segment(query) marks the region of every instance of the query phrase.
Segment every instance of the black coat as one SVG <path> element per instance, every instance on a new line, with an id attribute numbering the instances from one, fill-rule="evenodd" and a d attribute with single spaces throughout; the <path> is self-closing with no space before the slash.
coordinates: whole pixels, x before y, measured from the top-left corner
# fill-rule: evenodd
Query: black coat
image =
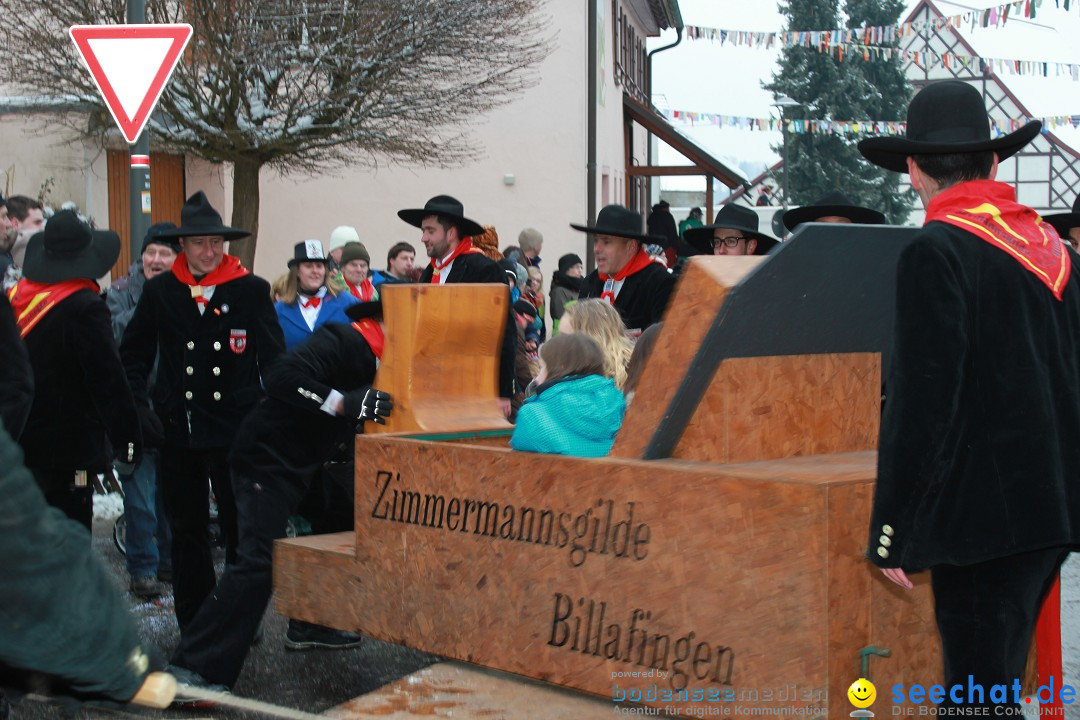
<path id="1" fill-rule="evenodd" d="M 333 389 L 344 394 L 372 383 L 377 369 L 376 358 L 363 336 L 349 325 L 330 323 L 316 330 L 309 339 L 280 358 L 266 378 L 267 398 L 258 404 L 241 425 L 229 460 L 234 470 L 282 493 L 293 503 L 299 502 L 322 463 L 330 459 L 338 445 L 344 444 L 351 450 L 356 421 L 329 414 L 320 409 Z"/>
<path id="2" fill-rule="evenodd" d="M 9 434 L 16 439 L 20 436 L 30 411 L 33 399 L 33 375 L 27 351 L 16 324 L 14 314 L 6 295 L 0 292 L 0 356 L 3 360 L 0 364 L 0 418 Z"/>
<path id="3" fill-rule="evenodd" d="M 158 367 L 152 395 L 153 407 L 163 424 L 166 445 L 199 448 L 229 447 L 243 417 L 262 398 L 261 377 L 284 350 L 283 336 L 271 299 L 268 282 L 250 274 L 217 286 L 204 313 L 200 314 L 188 286 L 180 282 L 172 272 L 165 272 L 146 282 L 136 310 L 122 337 L 121 353 L 135 399 L 145 406 L 148 396 L 147 381 L 157 355 Z"/>
<path id="4" fill-rule="evenodd" d="M 32 678 L 24 672 L 49 675 L 55 694 L 103 695 L 122 701 L 134 696 L 146 674 L 133 659 L 139 652 L 139 634 L 129 610 L 129 600 L 118 591 L 115 575 L 105 566 L 81 525 L 66 518 L 60 511 L 47 505 L 41 490 L 23 464 L 19 449 L 7 432 L 0 430 L 0 556 L 3 568 L 3 590 L 0 594 L 0 680 L 5 687 L 40 691 L 40 677 Z M 53 450 L 61 450 L 65 441 L 58 434 L 53 443 Z"/>
<path id="5" fill-rule="evenodd" d="M 469 253 L 457 256 L 444 283 L 495 283 L 505 285 L 505 274 L 494 261 L 479 253 Z M 499 397 L 510 398 L 514 395 L 514 373 L 516 345 L 515 317 L 511 306 L 508 313 L 500 356 L 499 373 Z M 418 282 L 422 284 L 430 284 L 433 276 L 433 267 L 429 264 L 423 271 Z"/>
<path id="6" fill-rule="evenodd" d="M 28 468 L 50 470 L 104 472 L 117 455 L 121 461 L 130 462 L 127 446 L 132 445 L 136 456 L 141 452 L 141 438 L 135 404 L 125 376 L 111 328 L 110 314 L 104 300 L 92 290 L 80 290 L 67 297 L 50 310 L 24 338 L 35 380 L 34 400 L 20 440 Z"/>
<path id="7" fill-rule="evenodd" d="M 657 263 L 651 263 L 643 269 L 626 278 L 622 287 L 614 302 L 614 306 L 619 312 L 628 330 L 633 331 L 642 331 L 654 323 L 660 322 L 675 285 L 675 278 Z M 598 271 L 594 270 L 585 279 L 579 295 L 580 299 L 601 297 L 604 283 L 600 278 Z"/>
<path id="8" fill-rule="evenodd" d="M 1080 258 L 1070 250 L 1073 268 L 1061 301 L 1006 252 L 961 229 L 931 221 L 901 255 L 898 267 L 894 342 L 886 382 L 868 555 L 876 565 L 915 571 L 941 564 L 964 565 L 1038 549 L 1080 543 Z"/>

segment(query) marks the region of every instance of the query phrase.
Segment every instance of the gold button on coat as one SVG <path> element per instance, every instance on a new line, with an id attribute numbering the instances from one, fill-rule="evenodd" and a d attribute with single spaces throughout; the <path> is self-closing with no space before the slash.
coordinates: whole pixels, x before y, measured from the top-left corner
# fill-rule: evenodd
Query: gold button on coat
<path id="1" fill-rule="evenodd" d="M 191 400 L 193 396 L 193 394 L 190 390 L 185 393 L 185 398 L 189 400 Z"/>
<path id="2" fill-rule="evenodd" d="M 895 533 L 894 529 L 890 525 L 886 524 L 882 526 L 882 532 L 886 535 L 892 537 Z"/>
<path id="3" fill-rule="evenodd" d="M 891 547 L 891 540 L 888 536 L 882 535 L 879 539 L 880 545 L 884 547 Z"/>
<path id="4" fill-rule="evenodd" d="M 879 547 L 877 550 L 878 555 L 882 558 L 888 558 L 890 553 L 887 549 L 883 547 Z"/>
<path id="5" fill-rule="evenodd" d="M 187 368 L 186 366 L 186 372 L 188 376 L 193 375 L 194 371 L 194 370 L 192 366 L 188 366 Z"/>
<path id="6" fill-rule="evenodd" d="M 212 370 L 213 375 L 218 376 L 219 376 L 221 372 L 219 367 L 214 367 Z"/>
<path id="7" fill-rule="evenodd" d="M 189 341 L 186 346 L 188 350 L 193 350 L 195 346 L 193 341 Z"/>
<path id="8" fill-rule="evenodd" d="M 213 397 L 215 401 L 219 401 L 221 398 L 221 393 L 219 392 L 213 392 Z"/>
<path id="9" fill-rule="evenodd" d="M 213 346 L 215 351 L 220 351 L 221 349 L 221 343 L 219 342 L 215 342 Z"/>

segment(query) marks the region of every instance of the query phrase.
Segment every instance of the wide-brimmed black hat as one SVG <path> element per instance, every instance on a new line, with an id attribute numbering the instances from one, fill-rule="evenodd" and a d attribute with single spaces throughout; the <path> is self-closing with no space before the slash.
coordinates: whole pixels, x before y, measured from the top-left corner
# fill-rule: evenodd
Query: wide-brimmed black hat
<path id="1" fill-rule="evenodd" d="M 853 200 L 838 190 L 832 190 L 817 199 L 811 204 L 789 210 L 783 215 L 783 224 L 789 231 L 793 231 L 797 226 L 807 222 L 812 222 L 821 217 L 832 216 L 844 217 L 853 223 L 868 224 L 884 224 L 885 220 L 884 214 L 878 211 L 856 205 Z"/>
<path id="2" fill-rule="evenodd" d="M 994 151 L 1000 160 L 1012 156 L 1037 136 L 1043 127 L 1040 121 L 1032 121 L 1012 133 L 991 139 L 989 118 L 980 92 L 970 84 L 957 80 L 945 80 L 928 85 L 916 94 L 908 108 L 906 137 L 875 137 L 858 142 L 858 149 L 867 160 L 876 165 L 900 173 L 907 173 L 906 157 L 920 154 L 946 154 Z"/>
<path id="3" fill-rule="evenodd" d="M 321 241 L 314 239 L 310 239 L 295 244 L 294 249 L 294 257 L 287 262 L 289 269 L 302 262 L 321 262 L 325 264 L 327 261 Z"/>
<path id="4" fill-rule="evenodd" d="M 1072 212 L 1068 213 L 1059 213 L 1043 216 L 1042 219 L 1054 227 L 1063 239 L 1067 239 L 1071 228 L 1080 227 L 1080 195 L 1078 195 L 1072 206 Z"/>
<path id="5" fill-rule="evenodd" d="M 423 219 L 432 215 L 437 215 L 452 219 L 462 237 L 469 237 L 484 234 L 485 230 L 480 224 L 465 217 L 462 203 L 453 197 L 446 195 L 440 195 L 429 199 L 423 208 L 398 210 L 398 216 L 407 223 L 416 227 L 421 227 Z"/>
<path id="6" fill-rule="evenodd" d="M 81 278 L 95 280 L 105 275 L 117 260 L 120 250 L 120 237 L 114 232 L 93 230 L 78 218 L 74 211 L 67 210 L 56 213 L 47 223 L 44 230 L 33 235 L 28 242 L 23 263 L 23 276 L 34 282 L 55 283 L 70 279 Z"/>
<path id="7" fill-rule="evenodd" d="M 366 318 L 373 318 L 381 320 L 383 313 L 383 308 L 382 299 L 356 303 L 345 308 L 345 314 L 352 320 L 358 320 Z"/>
<path id="8" fill-rule="evenodd" d="M 248 231 L 223 225 L 220 215 L 211 205 L 203 192 L 199 191 L 187 199 L 181 210 L 181 222 L 179 227 L 173 230 L 160 233 L 159 237 L 166 238 L 170 237 L 181 238 L 200 236 L 222 236 L 226 241 L 243 238 L 251 235 Z"/>
<path id="9" fill-rule="evenodd" d="M 714 231 L 718 229 L 729 229 L 738 230 L 748 237 L 758 241 L 754 255 L 765 255 L 780 241 L 758 231 L 759 223 L 758 214 L 752 209 L 736 204 L 724 205 L 717 213 L 712 224 L 685 230 L 684 239 L 697 250 L 705 254 L 713 254 L 712 244 Z"/>
<path id="10" fill-rule="evenodd" d="M 669 242 L 667 238 L 644 233 L 642 215 L 617 204 L 613 204 L 605 207 L 599 211 L 594 226 L 582 225 L 570 223 L 570 227 L 576 230 L 593 234 L 613 236 L 637 240 L 644 244 L 658 244 L 665 245 Z"/>

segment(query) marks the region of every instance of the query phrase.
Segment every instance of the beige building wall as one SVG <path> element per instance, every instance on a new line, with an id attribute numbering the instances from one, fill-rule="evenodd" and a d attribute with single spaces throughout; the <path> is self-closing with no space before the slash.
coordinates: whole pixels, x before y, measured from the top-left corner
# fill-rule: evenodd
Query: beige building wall
<path id="1" fill-rule="evenodd" d="M 108 227 L 107 164 L 105 151 L 94 143 L 75 138 L 72 133 L 47 122 L 49 117 L 39 114 L 0 115 L 0 189 L 6 197 L 15 193 L 37 198 L 48 183 L 45 202 L 56 210 L 65 202 L 72 201 L 101 228 Z"/>
<path id="2" fill-rule="evenodd" d="M 412 167 L 351 167 L 317 177 L 281 176 L 266 169 L 261 179 L 260 236 L 254 271 L 270 280 L 285 270 L 295 243 L 312 237 L 326 242 L 336 225 L 354 225 L 371 254 L 373 268 L 385 268 L 387 250 L 398 241 L 411 242 L 418 250 L 418 262 L 426 262 L 418 232 L 395 215 L 400 208 L 421 207 L 431 196 L 447 193 L 463 201 L 467 217 L 497 227 L 501 248 L 516 243 L 521 229 L 534 226 L 544 234 L 543 265 L 546 286 L 560 256 L 571 252 L 586 257 L 586 235 L 569 229 L 569 223 L 587 222 L 587 141 L 588 5 L 577 0 L 549 0 L 544 9 L 555 47 L 539 69 L 539 84 L 496 112 L 469 119 L 479 152 L 478 159 L 456 168 Z M 105 152 L 91 143 L 73 139 L 33 114 L 0 116 L 0 166 L 12 179 L 10 190 L 35 195 L 47 178 L 54 178 L 50 198 L 56 206 L 71 198 L 103 227 L 108 225 L 107 169 Z M 614 17 L 611 0 L 593 0 L 601 14 L 597 142 L 597 209 L 611 202 L 626 202 L 622 91 L 614 82 Z M 232 213 L 232 169 L 189 157 L 186 163 L 186 192 L 204 191 L 228 224 Z M 646 147 L 644 132 L 637 130 L 634 145 L 638 159 L 643 160 Z"/>

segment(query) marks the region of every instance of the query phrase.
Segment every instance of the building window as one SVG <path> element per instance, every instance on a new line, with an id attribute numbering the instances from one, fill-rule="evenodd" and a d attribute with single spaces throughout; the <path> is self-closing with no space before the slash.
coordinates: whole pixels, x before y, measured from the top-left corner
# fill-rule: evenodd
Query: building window
<path id="1" fill-rule="evenodd" d="M 614 28 L 614 70 L 616 84 L 634 97 L 646 103 L 650 100 L 648 96 L 648 66 L 646 45 L 644 40 L 638 33 L 629 16 L 620 5 L 618 0 L 613 0 L 613 16 L 617 18 Z"/>

